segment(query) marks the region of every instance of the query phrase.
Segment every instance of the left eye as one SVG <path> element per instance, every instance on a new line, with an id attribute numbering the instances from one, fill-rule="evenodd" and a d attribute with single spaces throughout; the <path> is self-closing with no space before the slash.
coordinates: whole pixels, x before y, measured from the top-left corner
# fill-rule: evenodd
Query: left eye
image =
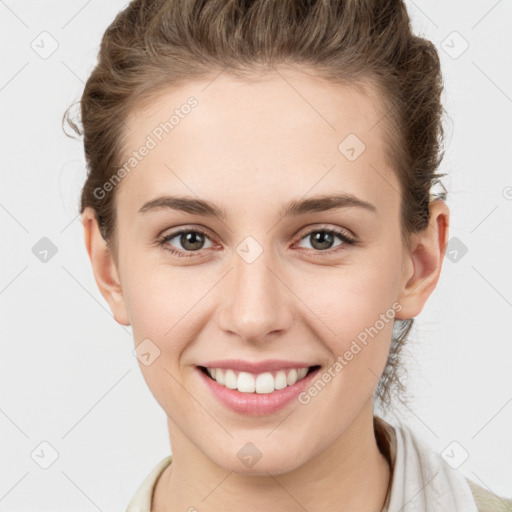
<path id="1" fill-rule="evenodd" d="M 301 238 L 301 241 L 310 239 L 311 248 L 320 251 L 325 251 L 331 249 L 333 246 L 334 240 L 337 236 L 341 241 L 341 243 L 337 245 L 349 244 L 349 245 L 354 243 L 353 239 L 342 232 L 335 230 L 321 229 L 323 230 L 319 230 L 311 231 Z"/>

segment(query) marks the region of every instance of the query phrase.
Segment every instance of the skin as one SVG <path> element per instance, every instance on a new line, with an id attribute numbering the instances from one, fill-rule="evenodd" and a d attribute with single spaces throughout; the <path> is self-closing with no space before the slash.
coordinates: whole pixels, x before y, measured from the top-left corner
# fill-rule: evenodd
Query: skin
<path id="1" fill-rule="evenodd" d="M 148 337 L 161 352 L 149 366 L 139 365 L 147 384 L 166 414 L 174 462 L 159 478 L 152 501 L 155 512 L 186 510 L 193 506 L 202 511 L 304 510 L 381 512 L 391 472 L 377 445 L 373 429 L 373 394 L 389 353 L 392 331 L 391 320 L 308 405 L 295 402 L 275 414 L 257 418 L 232 412 L 216 401 L 195 372 L 195 364 L 222 358 L 305 360 L 328 367 L 349 348 L 355 337 L 396 303 L 402 305 L 395 318 L 407 319 L 418 315 L 438 282 L 448 235 L 449 209 L 442 200 L 432 202 L 429 226 L 413 237 L 410 251 L 403 246 L 400 235 L 400 184 L 386 157 L 383 136 L 383 109 L 372 89 L 330 84 L 296 68 L 282 68 L 244 83 L 225 73 L 203 81 L 195 81 L 164 91 L 129 117 L 125 143 L 126 154 L 140 146 L 151 131 L 192 95 L 200 104 L 137 165 L 116 188 L 116 257 L 102 238 L 92 209 L 85 209 L 82 218 L 86 245 L 96 282 L 118 323 L 132 326 L 135 346 Z M 278 210 L 290 200 L 335 193 L 349 193 L 374 205 L 377 213 L 354 207 L 281 218 Z M 226 221 L 170 209 L 138 213 L 143 203 L 166 193 L 210 200 L 227 211 Z M 189 258 L 172 255 L 157 239 L 180 227 L 207 230 L 203 247 Z M 332 227 L 357 237 L 358 245 L 345 245 L 337 238 L 324 250 L 308 234 Z M 355 133 L 367 147 L 352 163 L 337 148 L 348 133 Z M 237 245 L 250 234 L 264 251 L 250 264 L 236 253 Z M 241 463 L 236 453 L 250 441 L 263 455 L 250 469 Z M 186 253 L 179 236 L 166 243 Z"/>

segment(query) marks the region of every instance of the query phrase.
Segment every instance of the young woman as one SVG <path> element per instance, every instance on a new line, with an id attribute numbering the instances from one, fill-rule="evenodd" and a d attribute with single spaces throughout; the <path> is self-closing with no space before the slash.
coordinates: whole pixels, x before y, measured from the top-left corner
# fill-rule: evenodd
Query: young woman
<path id="1" fill-rule="evenodd" d="M 159 462 L 134 495 L 127 512 L 304 510 L 376 512 L 510 510 L 511 502 L 487 492 L 455 471 L 403 425 L 391 425 L 373 413 L 376 400 L 386 407 L 401 389 L 399 355 L 411 326 L 438 282 L 448 237 L 449 211 L 443 196 L 432 193 L 442 155 L 442 77 L 435 45 L 412 34 L 405 5 L 399 0 L 135 0 L 119 13 L 103 36 L 98 63 L 87 81 L 80 104 L 88 175 L 82 194 L 81 209 L 86 245 L 98 286 L 119 323 L 132 326 L 137 357 L 146 382 L 167 416 L 172 455 Z"/>

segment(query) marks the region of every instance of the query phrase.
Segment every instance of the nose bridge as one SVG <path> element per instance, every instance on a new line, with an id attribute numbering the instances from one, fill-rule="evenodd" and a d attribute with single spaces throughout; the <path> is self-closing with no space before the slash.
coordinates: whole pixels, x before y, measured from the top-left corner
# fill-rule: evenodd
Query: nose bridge
<path id="1" fill-rule="evenodd" d="M 223 303 L 221 316 L 223 329 L 237 334 L 247 340 L 254 341 L 263 340 L 271 333 L 288 329 L 291 322 L 291 313 L 285 287 L 276 275 L 275 261 L 269 248 L 265 248 L 252 237 L 248 237 L 240 243 L 233 255 L 233 270 L 230 274 L 229 284 L 227 292 L 228 296 Z"/>

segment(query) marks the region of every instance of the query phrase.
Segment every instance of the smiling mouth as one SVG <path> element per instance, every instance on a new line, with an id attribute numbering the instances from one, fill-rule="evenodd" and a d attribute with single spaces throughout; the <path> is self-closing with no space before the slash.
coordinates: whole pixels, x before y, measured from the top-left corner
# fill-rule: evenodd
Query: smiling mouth
<path id="1" fill-rule="evenodd" d="M 273 392 L 293 385 L 307 376 L 321 368 L 320 364 L 306 368 L 288 369 L 256 374 L 228 369 L 211 368 L 207 368 L 203 366 L 198 366 L 201 372 L 205 374 L 208 378 L 229 389 L 236 390 L 243 393 L 250 393 L 269 394 Z"/>

